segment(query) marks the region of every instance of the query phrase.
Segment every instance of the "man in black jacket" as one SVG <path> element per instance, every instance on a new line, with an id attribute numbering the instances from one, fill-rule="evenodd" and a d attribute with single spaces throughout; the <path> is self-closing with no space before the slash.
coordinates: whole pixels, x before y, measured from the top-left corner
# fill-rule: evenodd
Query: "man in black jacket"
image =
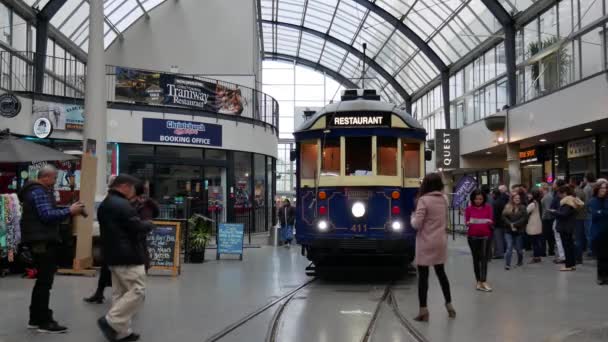
<path id="1" fill-rule="evenodd" d="M 51 165 L 46 165 L 39 170 L 36 181 L 28 182 L 19 193 L 19 198 L 22 203 L 23 211 L 21 222 L 22 242 L 30 249 L 37 271 L 37 279 L 31 295 L 30 314 L 28 328 L 37 330 L 44 333 L 66 333 L 67 328 L 58 324 L 53 318 L 53 313 L 49 308 L 50 295 L 57 267 L 56 263 L 58 246 L 61 242 L 59 224 L 71 216 L 84 214 L 84 205 L 78 201 L 68 208 L 57 208 L 54 193 L 54 185 L 57 179 L 57 170 Z"/>
<path id="2" fill-rule="evenodd" d="M 132 331 L 130 326 L 132 318 L 143 301 L 145 292 L 145 251 L 142 242 L 142 236 L 148 234 L 154 227 L 150 221 L 142 221 L 129 201 L 135 196 L 135 185 L 139 182 L 136 178 L 123 174 L 115 178 L 106 197 L 99 207 L 97 215 L 99 221 L 104 259 L 112 274 L 113 294 L 113 302 L 109 312 L 98 320 L 98 325 L 107 339 L 111 341 L 138 341 L 140 336 Z"/>

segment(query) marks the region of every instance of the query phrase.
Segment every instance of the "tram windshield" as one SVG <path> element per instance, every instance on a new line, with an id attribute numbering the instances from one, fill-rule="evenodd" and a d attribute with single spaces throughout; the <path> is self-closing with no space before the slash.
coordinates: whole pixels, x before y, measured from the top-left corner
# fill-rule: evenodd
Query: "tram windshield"
<path id="1" fill-rule="evenodd" d="M 398 139 L 394 137 L 377 137 L 377 169 L 378 175 L 387 176 L 398 176 L 397 167 L 398 143 Z"/>
<path id="2" fill-rule="evenodd" d="M 323 141 L 322 161 L 321 170 L 321 176 L 340 176 L 340 138 L 330 138 Z"/>
<path id="3" fill-rule="evenodd" d="M 353 176 L 365 176 L 372 175 L 372 137 L 346 137 L 345 140 L 346 164 L 346 175 Z"/>
<path id="4" fill-rule="evenodd" d="M 405 178 L 420 178 L 421 161 L 420 156 L 420 143 L 404 142 L 402 149 L 403 154 L 402 156 L 402 160 Z"/>

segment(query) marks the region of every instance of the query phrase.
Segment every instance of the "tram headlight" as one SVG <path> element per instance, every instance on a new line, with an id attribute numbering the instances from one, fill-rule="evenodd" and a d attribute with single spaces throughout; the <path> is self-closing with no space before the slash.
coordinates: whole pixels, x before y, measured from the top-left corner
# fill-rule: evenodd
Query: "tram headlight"
<path id="1" fill-rule="evenodd" d="M 402 225 L 400 221 L 395 221 L 393 222 L 392 222 L 391 226 L 394 232 L 395 231 L 401 231 L 402 227 Z"/>
<path id="2" fill-rule="evenodd" d="M 319 220 L 321 221 L 318 221 L 317 226 L 318 230 L 323 232 L 326 231 L 327 231 L 328 227 L 329 226 L 327 221 L 323 220 Z"/>
<path id="3" fill-rule="evenodd" d="M 364 203 L 360 202 L 355 202 L 352 206 L 351 210 L 352 214 L 355 218 L 360 218 L 364 216 L 366 211 L 366 209 Z"/>

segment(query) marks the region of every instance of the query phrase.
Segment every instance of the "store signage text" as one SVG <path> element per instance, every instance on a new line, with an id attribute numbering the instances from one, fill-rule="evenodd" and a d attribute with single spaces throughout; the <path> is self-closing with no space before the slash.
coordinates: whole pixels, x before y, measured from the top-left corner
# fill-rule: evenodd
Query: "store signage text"
<path id="1" fill-rule="evenodd" d="M 520 163 L 524 164 L 536 162 L 538 161 L 537 153 L 537 149 L 530 149 L 528 150 L 520 151 L 519 153 Z"/>
<path id="2" fill-rule="evenodd" d="M 353 113 L 339 113 L 341 114 L 329 115 L 326 116 L 326 123 L 328 128 L 333 127 L 390 127 L 390 113 L 363 114 Z"/>
<path id="3" fill-rule="evenodd" d="M 459 168 L 460 155 L 459 150 L 459 129 L 437 129 L 435 132 L 435 149 L 436 167 L 444 169 L 455 169 Z"/>
<path id="4" fill-rule="evenodd" d="M 148 142 L 172 143 L 193 145 L 210 146 L 222 146 L 222 126 L 220 125 L 185 121 L 144 118 L 142 124 L 142 140 Z"/>
<path id="5" fill-rule="evenodd" d="M 568 159 L 570 159 L 588 156 L 595 156 L 595 141 L 593 137 L 572 141 L 568 143 Z"/>

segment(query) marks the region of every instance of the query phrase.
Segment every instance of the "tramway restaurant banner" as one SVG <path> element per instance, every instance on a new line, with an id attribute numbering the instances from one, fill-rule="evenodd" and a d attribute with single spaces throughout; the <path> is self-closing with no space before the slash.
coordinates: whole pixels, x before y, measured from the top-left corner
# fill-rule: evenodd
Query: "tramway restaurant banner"
<path id="1" fill-rule="evenodd" d="M 142 103 L 150 105 L 162 105 L 186 107 L 198 109 L 213 113 L 238 115 L 242 115 L 245 105 L 240 88 L 232 89 L 220 84 L 174 74 L 153 72 L 120 67 L 116 67 L 115 101 Z"/>
<path id="2" fill-rule="evenodd" d="M 142 140 L 146 142 L 183 144 L 202 146 L 222 146 L 222 126 L 218 125 L 198 122 L 175 120 L 170 120 L 147 118 L 143 118 L 142 127 Z"/>

